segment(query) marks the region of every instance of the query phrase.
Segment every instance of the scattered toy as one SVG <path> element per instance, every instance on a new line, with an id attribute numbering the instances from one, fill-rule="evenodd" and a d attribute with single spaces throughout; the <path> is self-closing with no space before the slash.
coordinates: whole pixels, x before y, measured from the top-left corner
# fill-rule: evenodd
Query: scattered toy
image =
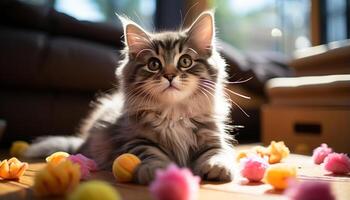
<path id="1" fill-rule="evenodd" d="M 114 160 L 112 170 L 115 177 L 118 182 L 131 182 L 133 178 L 133 173 L 136 168 L 141 162 L 141 161 L 138 157 L 134 155 L 129 153 L 126 153 L 121 155 Z"/>
<path id="2" fill-rule="evenodd" d="M 16 157 L 21 157 L 26 150 L 29 146 L 30 145 L 26 142 L 24 141 L 16 141 L 12 143 L 10 150 L 10 155 Z"/>
<path id="3" fill-rule="evenodd" d="M 64 161 L 71 155 L 65 152 L 56 152 L 52 154 L 46 158 L 46 161 L 47 163 L 56 164 L 56 165 L 63 161 Z"/>
<path id="4" fill-rule="evenodd" d="M 296 183 L 292 183 L 290 187 L 286 190 L 284 194 L 291 200 L 335 200 L 335 196 L 332 193 L 331 188 L 329 183 L 325 182 L 309 181 L 304 181 L 306 182 Z"/>
<path id="5" fill-rule="evenodd" d="M 85 182 L 80 185 L 68 196 L 68 200 L 101 200 L 99 199 L 108 200 L 119 200 L 121 199 L 120 195 L 116 189 L 108 183 L 101 181 L 93 180 L 95 181 L 91 181 Z"/>
<path id="6" fill-rule="evenodd" d="M 271 167 L 267 168 L 264 179 L 265 179 L 265 182 L 271 185 L 276 189 L 282 190 L 288 187 L 288 181 L 294 179 L 296 176 L 296 168 L 293 166 L 292 166 L 285 164 L 280 163 L 278 164 L 271 165 L 269 166 Z"/>
<path id="7" fill-rule="evenodd" d="M 81 173 L 81 177 L 82 179 L 86 179 L 90 176 L 90 172 L 93 171 L 97 171 L 97 165 L 95 161 L 86 157 L 85 156 L 81 154 L 76 154 L 78 155 L 70 155 L 67 159 L 72 161 L 74 163 L 79 164 Z"/>
<path id="8" fill-rule="evenodd" d="M 313 153 L 312 158 L 315 164 L 319 164 L 323 163 L 325 158 L 331 153 L 333 152 L 332 148 L 329 148 L 327 144 L 323 143 L 320 147 L 317 147 L 317 148 L 313 150 Z"/>
<path id="9" fill-rule="evenodd" d="M 0 166 L 0 178 L 3 179 L 10 180 L 15 179 L 19 179 L 24 173 L 28 167 L 28 165 L 26 162 L 22 162 L 17 159 L 17 158 L 14 157 L 8 160 L 4 159 L 6 160 L 1 161 Z"/>
<path id="10" fill-rule="evenodd" d="M 324 169 L 335 174 L 346 174 L 350 172 L 350 159 L 346 154 L 340 153 L 330 153 L 324 160 Z"/>
<path id="11" fill-rule="evenodd" d="M 59 164 L 49 162 L 46 167 L 35 176 L 33 189 L 35 194 L 40 197 L 53 196 L 59 196 L 64 195 L 74 190 L 78 186 L 81 176 L 80 170 L 80 166 L 71 162 L 70 160 L 65 160 L 58 163 Z"/>
<path id="12" fill-rule="evenodd" d="M 156 176 L 155 180 L 151 183 L 150 188 L 153 197 L 157 200 L 193 200 L 197 199 L 199 189 L 199 185 L 200 179 L 198 176 L 194 176 L 190 170 L 186 168 L 180 169 L 176 165 L 172 164 L 164 170 L 156 170 Z"/>
<path id="13" fill-rule="evenodd" d="M 246 178 L 250 181 L 253 182 L 258 182 L 262 180 L 264 176 L 265 172 L 269 165 L 268 164 L 266 160 L 260 157 L 256 156 L 251 156 L 253 157 L 249 157 L 241 159 L 240 168 L 241 175 Z"/>

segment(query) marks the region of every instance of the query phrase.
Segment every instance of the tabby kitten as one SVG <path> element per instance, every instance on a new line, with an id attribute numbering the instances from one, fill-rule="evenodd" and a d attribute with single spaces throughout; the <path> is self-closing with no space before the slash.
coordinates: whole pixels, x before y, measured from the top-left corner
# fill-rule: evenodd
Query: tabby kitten
<path id="1" fill-rule="evenodd" d="M 100 167 L 109 169 L 115 157 L 124 153 L 133 153 L 143 161 L 134 174 L 135 182 L 142 184 L 147 184 L 154 179 L 156 169 L 165 167 L 171 163 L 184 167 L 189 167 L 196 174 L 200 176 L 205 180 L 226 181 L 232 180 L 234 167 L 232 139 L 227 132 L 226 120 L 230 109 L 230 105 L 223 91 L 223 83 L 226 77 L 225 63 L 215 48 L 215 30 L 212 12 L 203 12 L 188 29 L 174 32 L 148 33 L 131 20 L 120 17 L 124 27 L 125 42 L 126 46 L 123 52 L 124 58 L 116 72 L 120 85 L 119 91 L 101 98 L 94 111 L 85 121 L 81 129 L 82 139 L 58 137 L 50 137 L 36 143 L 29 148 L 28 156 L 46 155 L 57 150 L 75 150 L 97 161 Z"/>

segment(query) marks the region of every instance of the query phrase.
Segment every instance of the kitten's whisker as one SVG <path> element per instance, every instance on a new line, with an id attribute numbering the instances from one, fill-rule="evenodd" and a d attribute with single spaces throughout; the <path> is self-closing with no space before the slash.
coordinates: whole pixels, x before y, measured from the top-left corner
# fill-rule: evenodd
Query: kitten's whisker
<path id="1" fill-rule="evenodd" d="M 230 93 L 246 99 L 250 99 L 248 100 L 252 99 L 248 96 L 243 95 L 239 93 L 233 91 L 227 88 L 225 88 L 227 87 L 223 85 L 223 89 L 228 92 L 230 92 Z M 208 84 L 213 84 L 211 85 L 215 86 L 215 83 L 209 80 L 204 80 L 204 82 Z"/>
<path id="2" fill-rule="evenodd" d="M 214 93 L 216 91 L 216 87 L 214 85 L 206 84 L 208 83 L 203 83 L 203 85 L 204 85 L 209 89 L 213 90 Z M 230 95 L 224 91 L 222 91 L 224 96 L 228 99 L 230 99 Z"/>
<path id="3" fill-rule="evenodd" d="M 250 117 L 244 110 L 241 106 L 240 106 L 234 101 L 230 98 L 227 98 L 227 100 L 228 100 L 235 105 L 248 117 Z M 206 88 L 210 89 L 209 88 L 215 91 L 215 89 L 214 88 L 210 88 L 208 85 L 205 85 L 209 87 Z M 204 83 L 203 86 L 205 86 Z"/>
<path id="4" fill-rule="evenodd" d="M 226 81 L 223 83 L 230 84 L 238 84 L 247 82 L 251 80 L 252 79 L 254 78 L 252 77 L 248 77 L 250 78 L 240 81 L 242 80 L 234 81 L 235 82 Z"/>
<path id="5" fill-rule="evenodd" d="M 209 91 L 203 87 L 200 87 L 209 94 L 214 98 L 215 98 L 215 95 L 213 94 Z M 202 86 L 203 86 L 203 85 L 202 84 Z"/>
<path id="6" fill-rule="evenodd" d="M 203 94 L 204 94 L 206 98 L 208 101 L 208 103 L 211 103 L 210 99 L 206 93 L 202 91 L 204 90 L 200 87 L 199 86 L 199 91 Z"/>
<path id="7" fill-rule="evenodd" d="M 239 93 L 233 91 L 225 87 L 223 89 L 228 92 L 230 92 L 230 93 L 238 96 L 249 100 L 251 99 L 251 97 L 243 95 Z"/>
<path id="8" fill-rule="evenodd" d="M 248 117 L 249 117 L 251 116 L 247 114 L 242 107 L 237 104 L 236 102 L 231 99 L 228 100 L 233 103 L 235 105 Z"/>

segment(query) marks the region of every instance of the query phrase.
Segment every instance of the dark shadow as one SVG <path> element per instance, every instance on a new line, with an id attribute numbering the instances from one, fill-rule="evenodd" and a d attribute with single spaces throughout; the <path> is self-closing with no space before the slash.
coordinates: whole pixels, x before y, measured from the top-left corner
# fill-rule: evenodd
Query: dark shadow
<path id="1" fill-rule="evenodd" d="M 264 183 L 262 182 L 248 182 L 244 183 L 241 183 L 241 185 L 250 186 L 255 186 L 264 185 Z"/>
<path id="2" fill-rule="evenodd" d="M 268 190 L 263 193 L 268 194 L 280 195 L 284 193 L 284 190 L 272 189 L 270 189 Z"/>
<path id="3" fill-rule="evenodd" d="M 338 178 L 350 178 L 350 174 L 324 174 L 324 176 Z"/>
<path id="4" fill-rule="evenodd" d="M 216 185 L 220 185 L 229 183 L 232 181 L 211 181 L 203 180 L 205 181 L 201 181 L 200 184 L 201 185 L 207 184 Z"/>

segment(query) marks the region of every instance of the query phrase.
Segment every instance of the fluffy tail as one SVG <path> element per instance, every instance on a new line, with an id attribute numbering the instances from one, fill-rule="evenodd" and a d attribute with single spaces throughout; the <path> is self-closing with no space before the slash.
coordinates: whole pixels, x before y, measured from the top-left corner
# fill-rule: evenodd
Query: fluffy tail
<path id="1" fill-rule="evenodd" d="M 30 158 L 39 158 L 48 156 L 58 151 L 63 151 L 69 153 L 75 153 L 82 144 L 84 141 L 82 138 L 70 136 L 48 136 L 46 137 L 40 137 L 35 140 L 29 147 L 24 154 L 25 157 Z"/>

